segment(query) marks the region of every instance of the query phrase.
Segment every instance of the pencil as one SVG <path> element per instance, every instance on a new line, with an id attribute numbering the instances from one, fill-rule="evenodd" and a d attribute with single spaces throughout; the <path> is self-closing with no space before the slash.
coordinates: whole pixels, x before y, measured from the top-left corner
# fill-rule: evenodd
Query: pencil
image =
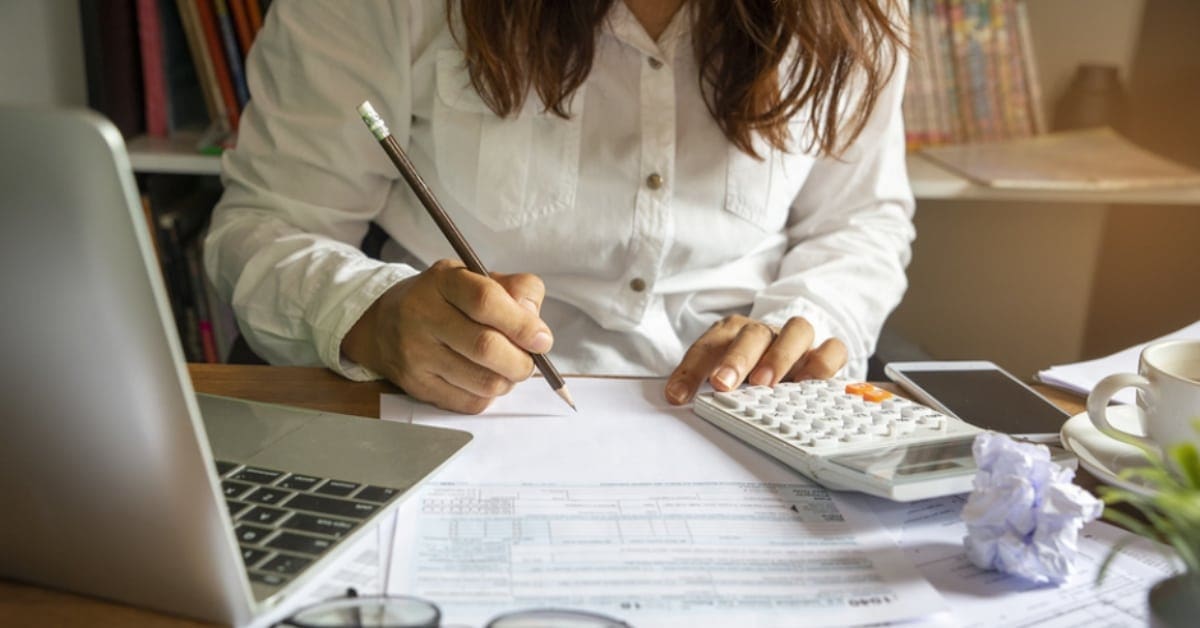
<path id="1" fill-rule="evenodd" d="M 486 277 L 490 275 L 484 265 L 413 165 L 382 119 L 369 102 L 365 100 L 358 108 L 358 112 L 363 120 L 446 238 L 469 270 Z M 563 379 L 546 355 L 530 352 L 535 364 L 553 390 L 575 411 L 576 407 Z"/>

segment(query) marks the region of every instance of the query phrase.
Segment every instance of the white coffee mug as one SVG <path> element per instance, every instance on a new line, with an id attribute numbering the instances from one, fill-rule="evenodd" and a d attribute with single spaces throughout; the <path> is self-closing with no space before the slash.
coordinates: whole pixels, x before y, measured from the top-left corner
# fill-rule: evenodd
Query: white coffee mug
<path id="1" fill-rule="evenodd" d="M 1087 409 L 1091 421 L 1101 431 L 1119 438 L 1133 439 L 1157 451 L 1165 451 L 1169 446 L 1183 442 L 1193 442 L 1200 448 L 1200 434 L 1193 425 L 1200 417 L 1200 340 L 1171 340 L 1148 345 L 1141 353 L 1137 375 L 1125 373 L 1111 375 L 1101 380 L 1088 396 Z M 1112 396 L 1122 388 L 1133 387 L 1138 389 L 1137 401 L 1139 419 L 1145 437 L 1117 429 L 1107 419 L 1107 406 Z"/>

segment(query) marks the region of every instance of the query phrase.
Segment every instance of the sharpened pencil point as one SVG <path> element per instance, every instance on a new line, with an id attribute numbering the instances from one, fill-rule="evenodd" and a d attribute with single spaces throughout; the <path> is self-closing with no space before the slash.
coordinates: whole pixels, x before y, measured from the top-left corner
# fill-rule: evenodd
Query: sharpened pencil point
<path id="1" fill-rule="evenodd" d="M 555 390 L 556 394 L 561 398 L 570 406 L 573 411 L 578 412 L 577 408 L 565 384 L 560 388 Z"/>

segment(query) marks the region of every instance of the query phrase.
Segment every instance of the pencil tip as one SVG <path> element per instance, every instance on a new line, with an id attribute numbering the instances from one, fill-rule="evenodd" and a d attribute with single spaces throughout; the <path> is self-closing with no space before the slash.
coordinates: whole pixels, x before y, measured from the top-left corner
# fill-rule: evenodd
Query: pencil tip
<path id="1" fill-rule="evenodd" d="M 573 411 L 578 412 L 577 408 L 565 384 L 560 388 L 554 391 L 571 407 Z"/>

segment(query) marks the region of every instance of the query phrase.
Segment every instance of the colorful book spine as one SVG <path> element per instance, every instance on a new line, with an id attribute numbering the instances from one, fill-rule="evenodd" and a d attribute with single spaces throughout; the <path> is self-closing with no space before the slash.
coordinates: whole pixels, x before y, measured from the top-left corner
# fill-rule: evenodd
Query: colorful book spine
<path id="1" fill-rule="evenodd" d="M 227 0 L 228 7 L 232 15 L 234 24 L 241 53 L 241 58 L 244 60 L 248 54 L 253 40 L 254 35 L 248 11 L 245 0 Z"/>
<path id="2" fill-rule="evenodd" d="M 136 0 L 136 9 L 143 84 L 144 112 L 147 135 L 166 138 L 169 129 L 167 95 L 162 36 L 157 0 Z"/>
<path id="3" fill-rule="evenodd" d="M 1021 54 L 1024 62 L 1024 79 L 1028 89 L 1030 101 L 1030 110 L 1033 121 L 1033 129 L 1035 134 L 1041 134 L 1047 132 L 1047 127 L 1040 83 L 1026 5 L 1023 1 L 1016 3 L 1017 30 L 1019 34 Z"/>
<path id="4" fill-rule="evenodd" d="M 972 69 L 969 64 L 969 25 L 967 21 L 965 3 L 969 0 L 949 0 L 949 23 L 954 52 L 954 69 L 958 107 L 963 130 L 962 141 L 968 142 L 980 140 L 980 133 L 974 107 L 974 101 L 972 91 Z"/>
<path id="5" fill-rule="evenodd" d="M 956 74 L 955 52 L 951 22 L 950 0 L 930 0 L 933 6 L 934 36 L 936 43 L 936 56 L 939 69 L 939 102 L 947 122 L 946 132 L 948 144 L 966 141 L 962 111 L 959 105 L 959 91 Z"/>
<path id="6" fill-rule="evenodd" d="M 219 126 L 222 131 L 231 130 L 234 122 L 227 111 L 210 54 L 208 50 L 196 5 L 194 0 L 176 0 L 183 27 L 208 112 L 211 120 Z"/>
<path id="7" fill-rule="evenodd" d="M 1009 107 L 1012 113 L 1015 137 L 1026 137 L 1034 134 L 1034 126 L 1031 111 L 1031 102 L 1029 88 L 1025 74 L 1025 60 L 1020 41 L 1017 7 L 1018 0 L 1005 0 L 1004 5 L 1005 14 L 1007 47 L 1009 54 L 1006 60 L 1007 72 L 1011 78 L 1013 94 Z"/>
<path id="8" fill-rule="evenodd" d="M 253 33 L 256 35 L 262 27 L 263 12 L 258 0 L 246 0 L 248 13 L 250 20 Z"/>
<path id="9" fill-rule="evenodd" d="M 210 60 L 212 61 L 217 80 L 231 123 L 231 129 L 236 130 L 240 114 L 240 109 L 229 67 L 226 63 L 221 36 L 214 8 L 209 0 L 196 0 L 195 4 L 204 36 Z"/>
<path id="10" fill-rule="evenodd" d="M 226 0 L 214 0 L 214 4 L 222 43 L 238 103 L 239 109 L 244 108 L 249 100 L 249 93 L 243 69 L 242 57 L 237 43 L 235 31 L 232 19 Z"/>

